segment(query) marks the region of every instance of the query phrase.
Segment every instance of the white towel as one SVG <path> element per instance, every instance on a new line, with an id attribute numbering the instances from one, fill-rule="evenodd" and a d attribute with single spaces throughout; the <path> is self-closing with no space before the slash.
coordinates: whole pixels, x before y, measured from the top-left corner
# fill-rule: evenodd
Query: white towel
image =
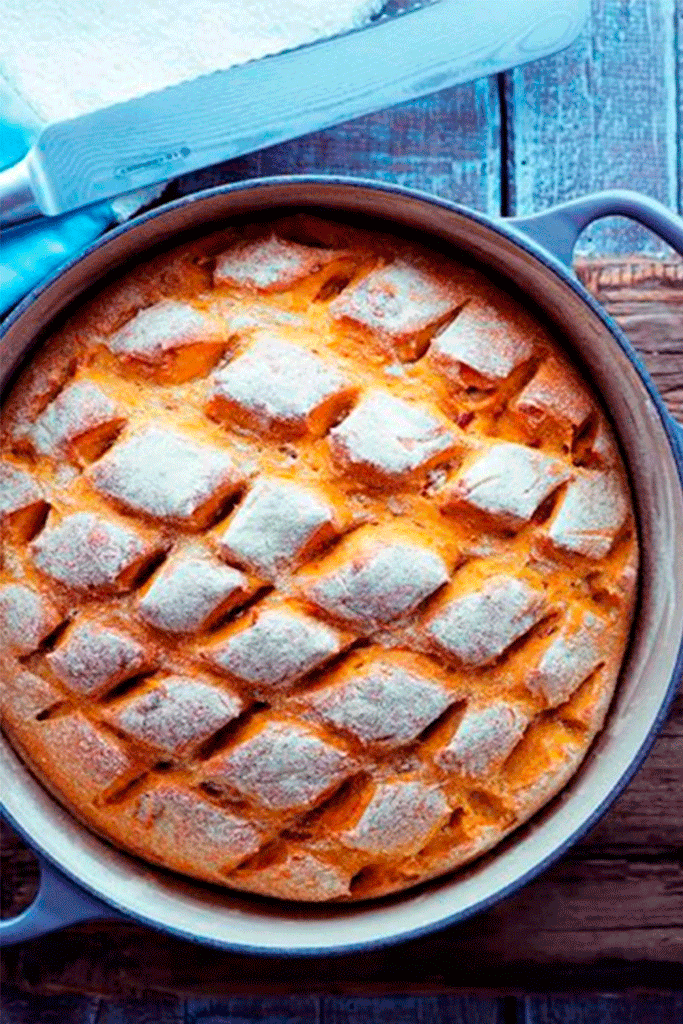
<path id="1" fill-rule="evenodd" d="M 361 27 L 384 6 L 385 0 L 27 0 L 0 0 L 0 73 L 44 123 L 69 118 L 263 56 L 288 50 L 303 44 Z"/>

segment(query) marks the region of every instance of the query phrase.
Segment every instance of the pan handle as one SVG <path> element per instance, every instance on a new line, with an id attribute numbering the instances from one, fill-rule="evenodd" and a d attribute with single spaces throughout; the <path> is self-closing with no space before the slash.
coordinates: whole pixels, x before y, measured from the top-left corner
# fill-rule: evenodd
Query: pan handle
<path id="1" fill-rule="evenodd" d="M 126 920 L 123 916 L 96 898 L 90 895 L 54 868 L 43 858 L 39 856 L 40 874 L 40 886 L 34 901 L 16 917 L 0 920 L 0 944 L 9 945 L 31 939 L 78 922 L 103 918 Z"/>
<path id="2" fill-rule="evenodd" d="M 633 191 L 614 189 L 571 200 L 529 217 L 506 218 L 505 223 L 513 227 L 554 254 L 566 266 L 571 267 L 573 254 L 577 239 L 586 226 L 596 220 L 606 216 L 621 215 L 637 221 L 658 235 L 683 256 L 683 218 L 669 209 L 657 200 Z M 677 447 L 680 463 L 683 467 L 683 426 L 669 415 L 673 443 Z"/>
<path id="3" fill-rule="evenodd" d="M 515 217 L 507 219 L 505 223 L 517 229 L 550 251 L 567 266 L 571 266 L 573 251 L 578 237 L 586 226 L 597 219 L 607 216 L 620 215 L 637 221 L 657 234 L 683 256 L 683 219 L 658 201 L 636 192 L 627 190 L 608 190 L 572 200 L 530 217 Z"/>

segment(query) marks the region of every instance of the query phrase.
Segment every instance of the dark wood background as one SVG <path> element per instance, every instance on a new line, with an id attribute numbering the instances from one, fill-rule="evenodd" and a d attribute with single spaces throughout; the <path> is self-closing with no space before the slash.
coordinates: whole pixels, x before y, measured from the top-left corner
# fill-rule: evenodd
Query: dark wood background
<path id="1" fill-rule="evenodd" d="M 133 1024 L 218 1024 L 245 1021 L 332 1022 L 512 1024 L 683 1024 L 683 699 L 680 695 L 644 767 L 600 824 L 555 867 L 491 911 L 443 933 L 384 951 L 313 960 L 262 960 L 194 947 L 131 924 L 91 923 L 6 950 L 3 960 L 5 1024 Z M 578 41 L 565 52 L 494 78 L 481 80 L 183 178 L 168 187 L 164 199 L 227 181 L 276 173 L 337 172 L 399 182 L 454 199 L 493 214 L 531 213 L 568 198 L 612 186 L 637 188 L 680 211 L 683 194 L 683 6 L 679 0 L 594 0 L 591 21 Z M 642 354 L 670 410 L 683 423 L 683 261 L 647 231 L 613 217 L 586 230 L 577 249 L 576 272 L 620 323 Z M 2 900 L 7 917 L 29 901 L 35 886 L 35 862 L 18 838 L 4 830 Z"/>

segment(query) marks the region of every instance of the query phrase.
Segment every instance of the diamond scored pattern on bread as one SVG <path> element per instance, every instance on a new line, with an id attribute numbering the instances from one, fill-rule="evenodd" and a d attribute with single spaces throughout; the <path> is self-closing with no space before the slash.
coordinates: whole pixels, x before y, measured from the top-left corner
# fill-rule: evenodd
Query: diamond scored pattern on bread
<path id="1" fill-rule="evenodd" d="M 330 443 L 334 458 L 343 469 L 356 471 L 370 479 L 405 480 L 415 472 L 443 460 L 456 444 L 455 431 L 424 408 L 395 398 L 383 391 L 374 391 L 367 394 L 341 423 L 329 431 Z"/>
<path id="2" fill-rule="evenodd" d="M 146 623 L 160 630 L 173 634 L 195 633 L 203 630 L 237 606 L 242 605 L 257 587 L 244 573 L 212 556 L 210 552 L 198 549 L 181 552 L 169 558 L 142 591 L 138 607 L 139 613 Z"/>
<path id="3" fill-rule="evenodd" d="M 93 457 L 106 448 L 125 423 L 125 419 L 115 403 L 99 386 L 89 381 L 76 381 L 62 390 L 24 434 L 24 440 L 37 453 L 57 457 L 61 455 L 79 463 L 81 454 Z"/>
<path id="4" fill-rule="evenodd" d="M 115 593 L 130 590 L 144 568 L 155 556 L 163 551 L 165 544 L 148 530 L 112 519 L 105 515 L 83 511 L 67 516 L 53 526 L 49 524 L 31 545 L 34 564 L 42 573 L 71 590 L 87 593 Z"/>
<path id="5" fill-rule="evenodd" d="M 268 432 L 276 436 L 295 437 L 311 432 L 323 434 L 356 390 L 336 368 L 305 349 L 271 332 L 261 332 L 248 348 L 213 374 L 208 410 L 211 416 L 260 432 Z"/>
<path id="6" fill-rule="evenodd" d="M 435 366 L 448 377 L 466 385 L 476 380 L 486 386 L 490 382 L 504 381 L 516 368 L 529 360 L 534 352 L 534 341 L 539 328 L 530 317 L 514 303 L 502 297 L 496 304 L 474 296 L 466 305 L 461 312 L 434 340 L 428 356 Z"/>
<path id="7" fill-rule="evenodd" d="M 223 554 L 252 569 L 266 579 L 276 578 L 278 574 L 291 569 L 338 533 L 337 522 L 339 517 L 334 505 L 321 494 L 284 479 L 268 478 L 264 477 L 256 482 L 227 524 L 227 528 L 219 535 L 219 546 Z"/>
<path id="8" fill-rule="evenodd" d="M 164 299 L 139 311 L 119 329 L 104 338 L 103 344 L 118 360 L 123 370 L 149 375 L 170 384 L 183 382 L 200 372 L 210 370 L 227 349 L 232 332 L 224 319 L 212 312 L 178 300 Z"/>
<path id="9" fill-rule="evenodd" d="M 544 616 L 545 598 L 542 591 L 513 576 L 496 575 L 471 590 L 462 590 L 457 580 L 439 609 L 425 623 L 426 636 L 443 652 L 463 665 L 478 667 L 489 664 L 503 654 L 510 645 L 523 636 Z"/>
<path id="10" fill-rule="evenodd" d="M 0 527 L 3 537 L 20 542 L 25 542 L 33 537 L 46 517 L 50 507 L 41 490 L 30 474 L 10 463 L 2 461 L 0 465 Z"/>
<path id="11" fill-rule="evenodd" d="M 220 503 L 236 491 L 243 481 L 229 454 L 212 446 L 201 444 L 174 432 L 151 427 L 144 432 L 114 445 L 88 472 L 89 479 L 99 492 L 124 508 L 140 512 L 161 520 L 182 523 L 198 528 L 206 526 Z"/>
<path id="12" fill-rule="evenodd" d="M 219 754 L 209 760 L 202 771 L 202 777 L 215 785 L 228 787 L 273 811 L 282 811 L 311 806 L 354 771 L 354 762 L 348 751 L 336 743 L 330 743 L 312 729 L 295 722 L 271 719 L 254 722 L 246 736 L 226 753 Z"/>
<path id="13" fill-rule="evenodd" d="M 355 900 L 401 890 L 455 868 L 493 846 L 550 798 L 578 767 L 605 716 L 623 657 L 637 582 L 638 548 L 628 485 L 608 419 L 557 335 L 520 299 L 499 290 L 480 271 L 396 238 L 299 215 L 267 225 L 229 229 L 172 250 L 111 283 L 61 327 L 25 368 L 3 411 L 0 494 L 3 545 L 0 581 L 0 686 L 4 727 L 18 751 L 53 794 L 97 833 L 148 861 L 197 878 L 262 895 L 305 901 Z"/>
<path id="14" fill-rule="evenodd" d="M 126 698 L 109 706 L 106 717 L 109 722 L 132 738 L 169 754 L 179 756 L 200 744 L 239 715 L 244 705 L 239 697 L 213 681 L 193 676 L 170 676 L 158 681 L 154 680 L 131 698 Z"/>
<path id="15" fill-rule="evenodd" d="M 215 263 L 213 279 L 215 285 L 232 285 L 259 292 L 280 292 L 316 274 L 321 268 L 328 267 L 348 255 L 340 251 L 308 246 L 290 241 L 284 241 L 273 234 L 267 238 L 238 243 L 219 255 Z"/>
<path id="16" fill-rule="evenodd" d="M 46 638 L 58 628 L 63 618 L 54 603 L 44 594 L 21 584 L 9 583 L 0 587 L 0 641 L 5 648 L 19 655 L 27 655 L 35 651 Z"/>
<path id="17" fill-rule="evenodd" d="M 310 708 L 316 718 L 343 732 L 349 732 L 362 743 L 399 747 L 412 741 L 458 699 L 457 693 L 432 676 L 431 666 L 427 660 L 416 669 L 404 652 L 394 652 L 393 659 L 388 651 L 361 665 L 347 663 L 337 672 L 328 677 L 329 683 L 303 697 L 302 704 Z"/>
<path id="18" fill-rule="evenodd" d="M 62 636 L 54 649 L 46 654 L 46 660 L 53 675 L 69 690 L 85 695 L 100 696 L 132 678 L 150 671 L 157 665 L 158 657 L 154 647 L 139 636 L 132 635 L 119 623 L 107 621 L 105 617 L 89 617 L 80 615 Z"/>
<path id="19" fill-rule="evenodd" d="M 301 594 L 311 606 L 334 619 L 363 631 L 378 625 L 385 625 L 410 612 L 449 579 L 448 569 L 443 559 L 426 545 L 414 543 L 402 537 L 400 531 L 384 530 L 364 526 L 343 540 L 331 555 L 321 561 L 316 569 L 303 569 L 298 578 Z"/>
<path id="20" fill-rule="evenodd" d="M 350 642 L 350 637 L 344 639 L 341 633 L 294 607 L 264 602 L 258 610 L 248 614 L 218 633 L 211 643 L 201 649 L 201 654 L 208 664 L 237 681 L 241 681 L 259 689 L 273 689 L 291 684 L 336 655 Z"/>
<path id="21" fill-rule="evenodd" d="M 574 475 L 570 466 L 561 460 L 549 457 L 527 446 L 506 442 L 494 443 L 484 454 L 477 453 L 471 463 L 462 468 L 444 495 L 444 508 L 457 510 L 464 503 L 491 515 L 503 524 L 514 528 L 528 522 L 541 504 L 549 495 Z"/>

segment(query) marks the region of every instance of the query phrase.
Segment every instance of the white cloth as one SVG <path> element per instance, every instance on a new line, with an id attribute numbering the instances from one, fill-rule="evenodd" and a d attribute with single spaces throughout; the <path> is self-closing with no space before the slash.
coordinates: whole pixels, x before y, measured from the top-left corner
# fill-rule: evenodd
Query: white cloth
<path id="1" fill-rule="evenodd" d="M 173 0 L 0 0 L 0 73 L 45 123 L 69 118 L 219 70 L 361 27 L 384 6 L 386 0 Z"/>

